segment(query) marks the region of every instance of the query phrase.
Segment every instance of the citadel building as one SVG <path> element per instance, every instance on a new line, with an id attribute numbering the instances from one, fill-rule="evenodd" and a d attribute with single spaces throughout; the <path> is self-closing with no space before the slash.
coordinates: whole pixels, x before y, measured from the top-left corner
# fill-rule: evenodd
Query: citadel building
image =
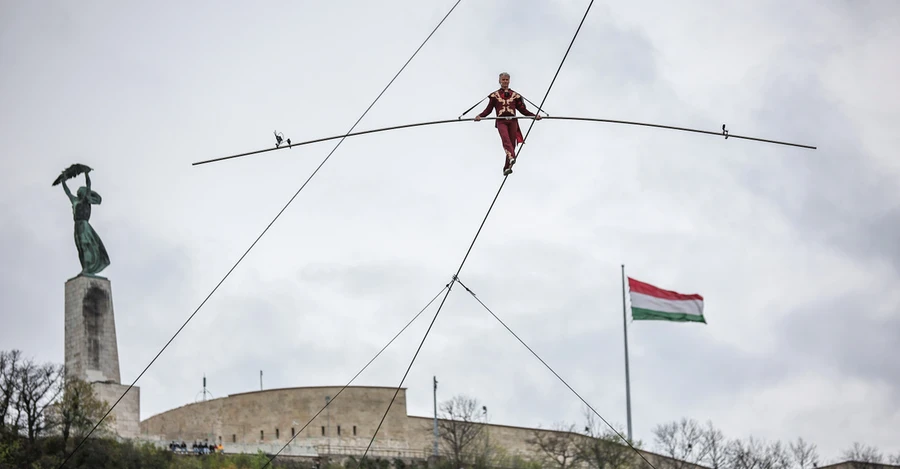
<path id="1" fill-rule="evenodd" d="M 345 388 L 338 396 L 341 386 L 330 387 L 303 387 L 265 390 L 234 394 L 221 398 L 192 403 L 153 416 L 140 423 L 140 438 L 162 443 L 200 440 L 222 445 L 227 453 L 253 452 L 260 451 L 288 456 L 320 457 L 363 455 L 384 413 L 385 406 L 392 398 L 397 388 L 387 387 L 353 386 Z M 368 456 L 381 458 L 426 459 L 433 454 L 434 434 L 434 417 L 412 416 L 406 412 L 406 388 L 401 388 L 380 428 Z M 535 455 L 535 448 L 528 443 L 536 430 L 552 434 L 552 431 L 492 424 L 484 424 L 491 444 L 501 447 L 510 455 L 518 455 L 531 460 Z M 641 450 L 644 456 L 653 462 L 667 458 Z"/>

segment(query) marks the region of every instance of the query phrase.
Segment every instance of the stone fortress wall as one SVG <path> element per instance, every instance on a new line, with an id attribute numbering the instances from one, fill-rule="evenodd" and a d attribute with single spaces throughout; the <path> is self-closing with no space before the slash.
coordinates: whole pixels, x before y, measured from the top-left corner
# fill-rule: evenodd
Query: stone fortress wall
<path id="1" fill-rule="evenodd" d="M 167 442 L 184 441 L 190 446 L 194 440 L 222 443 L 228 453 L 230 445 L 236 447 L 273 444 L 284 445 L 294 434 L 300 433 L 291 444 L 306 448 L 324 446 L 366 448 L 396 389 L 387 387 L 348 387 L 338 396 L 341 386 L 274 389 L 234 394 L 226 397 L 193 403 L 150 417 L 140 423 L 140 438 Z M 381 450 L 422 453 L 423 448 L 409 446 L 409 418 L 406 412 L 406 389 L 401 389 L 378 433 L 374 446 Z M 326 398 L 338 397 L 324 410 Z M 315 415 L 315 419 L 304 429 L 300 431 Z"/>
<path id="2" fill-rule="evenodd" d="M 342 387 L 330 387 L 305 387 L 265 390 L 230 395 L 226 397 L 188 404 L 148 418 L 140 423 L 140 438 L 164 444 L 184 441 L 189 448 L 195 440 L 221 443 L 227 453 L 254 452 L 258 449 L 287 456 L 362 455 L 397 388 L 356 386 L 347 388 L 301 432 L 301 428 L 326 405 L 326 397 L 334 398 Z M 401 388 L 368 454 L 372 457 L 428 458 L 433 452 L 433 417 L 408 416 L 406 406 L 406 388 Z M 511 453 L 533 458 L 534 448 L 527 443 L 536 429 L 522 427 L 488 424 L 489 439 Z M 653 453 L 641 451 L 644 456 L 654 464 L 664 458 Z M 295 433 L 300 433 L 288 447 L 283 448 Z M 685 469 L 698 466 L 682 463 Z"/>

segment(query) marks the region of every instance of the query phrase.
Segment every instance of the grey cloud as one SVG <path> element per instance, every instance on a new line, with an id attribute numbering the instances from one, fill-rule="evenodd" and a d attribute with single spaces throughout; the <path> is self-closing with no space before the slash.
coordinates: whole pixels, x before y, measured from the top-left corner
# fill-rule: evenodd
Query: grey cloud
<path id="1" fill-rule="evenodd" d="M 578 37 L 585 41 L 579 44 L 576 53 L 581 67 L 585 67 L 599 75 L 600 80 L 593 86 L 608 87 L 615 89 L 632 88 L 654 85 L 659 76 L 656 47 L 648 37 L 640 30 L 626 28 L 613 24 L 603 24 L 598 28 L 593 28 L 583 31 L 585 37 Z"/>
<path id="2" fill-rule="evenodd" d="M 676 385 L 666 389 L 666 398 L 691 408 L 702 408 L 705 402 L 722 395 L 735 394 L 752 389 L 763 389 L 798 371 L 780 366 L 763 358 L 774 358 L 766 354 L 754 354 L 742 351 L 732 346 L 714 341 L 714 328 L 698 324 L 650 323 L 634 323 L 629 326 L 640 339 L 632 339 L 646 348 L 640 360 L 642 367 L 653 370 L 651 386 L 664 386 L 668 382 Z M 710 380 L 699 386 L 678 384 L 697 382 L 706 379 Z M 691 343 L 691 347 L 684 347 L 685 342 Z"/>
<path id="3" fill-rule="evenodd" d="M 776 328 L 780 345 L 773 357 L 777 357 L 796 372 L 814 367 L 824 370 L 833 370 L 843 376 L 853 377 L 890 386 L 900 381 L 900 358 L 892 351 L 900 334 L 900 318 L 893 314 L 881 315 L 870 310 L 883 307 L 889 311 L 900 309 L 900 304 L 882 304 L 870 305 L 872 298 L 862 299 L 855 295 L 847 295 L 841 297 L 824 299 L 793 311 L 782 319 Z M 900 407 L 900 388 L 893 390 L 896 405 Z"/>
<path id="4" fill-rule="evenodd" d="M 759 127 L 771 135 L 784 135 L 795 141 L 811 142 L 819 147 L 815 152 L 804 150 L 794 151 L 772 150 L 762 154 L 754 169 L 745 173 L 740 180 L 745 186 L 783 212 L 807 238 L 876 262 L 886 261 L 893 265 L 896 273 L 900 274 L 900 257 L 896 241 L 900 236 L 900 204 L 897 200 L 895 184 L 887 173 L 880 171 L 873 159 L 864 149 L 855 125 L 827 94 L 818 78 L 810 75 L 796 77 L 780 74 L 763 85 L 765 99 L 754 112 Z"/>
<path id="5" fill-rule="evenodd" d="M 351 265 L 330 263 L 316 263 L 304 265 L 300 269 L 298 278 L 302 281 L 311 285 L 318 285 L 327 286 L 347 294 L 351 294 L 355 296 L 366 296 L 377 295 L 385 293 L 385 288 L 407 291 L 412 298 L 420 297 L 427 291 L 429 284 L 436 291 L 440 283 L 438 279 L 442 276 L 437 272 L 426 271 L 418 264 L 397 260 L 388 262 L 368 262 Z M 449 280 L 449 272 L 445 277 Z"/>

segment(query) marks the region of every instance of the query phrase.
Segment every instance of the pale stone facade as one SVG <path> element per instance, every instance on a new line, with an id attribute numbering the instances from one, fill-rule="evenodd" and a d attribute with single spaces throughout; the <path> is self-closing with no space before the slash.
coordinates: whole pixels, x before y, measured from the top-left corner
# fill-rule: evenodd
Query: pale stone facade
<path id="1" fill-rule="evenodd" d="M 361 455 L 366 448 L 396 389 L 387 387 L 348 387 L 324 410 L 326 396 L 335 397 L 341 387 L 303 387 L 250 392 L 189 404 L 151 417 L 141 422 L 140 438 L 161 443 L 184 441 L 189 447 L 196 440 L 221 443 L 226 453 L 255 452 L 259 449 L 271 454 L 314 457 L 328 455 Z M 433 454 L 433 417 L 408 416 L 406 406 L 406 390 L 401 388 L 367 455 L 374 457 L 427 458 Z M 535 429 L 501 425 L 487 424 L 490 443 L 504 448 L 508 454 L 532 459 L 536 450 L 526 441 L 533 437 Z M 658 468 L 666 458 L 650 452 L 639 452 Z M 684 469 L 700 467 L 682 463 L 677 466 Z M 294 433 L 300 434 L 285 448 Z"/>
<path id="2" fill-rule="evenodd" d="M 117 435 L 123 438 L 135 438 L 139 436 L 140 430 L 140 388 L 136 386 L 129 390 L 127 385 L 112 383 L 103 383 L 97 382 L 92 384 L 96 397 L 112 406 L 121 396 L 125 395 L 112 410 L 110 416 L 114 417 L 112 428 Z"/>
<path id="3" fill-rule="evenodd" d="M 366 448 L 397 388 L 361 387 L 347 387 L 338 395 L 342 387 L 309 387 L 255 391 L 189 404 L 151 417 L 141 422 L 141 439 L 190 442 L 197 440 L 222 443 L 225 448 L 252 445 L 285 444 L 295 433 L 299 433 L 292 443 L 299 447 L 309 448 L 332 445 L 349 448 Z M 420 453 L 422 449 L 409 446 L 409 419 L 407 415 L 405 389 L 401 389 L 379 430 L 374 445 L 377 450 L 407 453 L 411 451 Z M 335 399 L 323 411 L 327 398 Z"/>
<path id="4" fill-rule="evenodd" d="M 78 275 L 65 283 L 65 373 L 91 383 L 98 398 L 112 405 L 125 393 L 127 386 L 121 386 L 114 311 L 110 281 L 106 278 Z M 139 388 L 134 386 L 116 406 L 111 413 L 115 420 L 112 430 L 119 436 L 125 438 L 137 437 L 139 432 L 140 408 Z"/>

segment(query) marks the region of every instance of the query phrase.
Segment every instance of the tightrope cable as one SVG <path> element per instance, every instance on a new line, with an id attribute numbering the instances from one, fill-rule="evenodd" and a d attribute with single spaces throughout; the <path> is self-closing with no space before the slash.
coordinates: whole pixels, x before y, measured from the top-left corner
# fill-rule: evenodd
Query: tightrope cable
<path id="1" fill-rule="evenodd" d="M 327 402 L 325 406 L 320 409 L 299 431 L 294 434 L 280 450 L 271 457 L 265 465 L 259 469 L 265 469 L 283 450 L 289 446 L 294 439 L 298 436 L 348 387 L 355 381 L 358 376 L 362 373 L 414 322 L 437 298 L 445 290 L 451 287 L 452 281 L 444 286 L 401 330 L 365 365 Z"/>
<path id="2" fill-rule="evenodd" d="M 357 465 L 358 469 L 367 455 L 374 441 L 376 436 L 388 414 L 393 403 L 412 367 L 425 341 L 444 305 L 447 298 L 452 290 L 452 284 L 456 282 L 451 282 L 450 286 L 447 290 L 442 301 L 437 310 L 417 349 L 392 398 L 368 445 L 363 455 Z M 453 276 L 453 281 L 458 281 L 458 276 L 462 269 L 493 207 L 508 177 L 508 173 L 504 178 L 480 226 L 456 272 Z M 575 33 L 545 94 L 540 106 L 542 108 L 554 84 L 556 79 L 587 16 L 594 1 L 591 1 Z M 523 138 L 523 146 L 531 130 L 531 125 Z M 521 153 L 522 146 L 519 150 Z"/>
<path id="3" fill-rule="evenodd" d="M 187 325 L 236 268 L 305 187 L 324 165 L 344 140 L 346 134 L 337 144 L 295 193 L 282 208 L 268 225 L 201 303 L 138 376 L 112 406 L 66 458 L 58 468 L 62 468 L 81 447 L 125 396 L 133 387 L 177 336 Z M 347 133 L 352 132 L 358 124 L 397 78 L 454 10 L 461 0 L 457 0 L 447 13 L 385 87 L 356 121 Z"/>
<path id="4" fill-rule="evenodd" d="M 652 468 L 656 469 L 654 465 L 647 460 L 640 451 L 635 448 L 630 441 L 626 438 L 618 431 L 583 398 L 548 364 L 526 343 L 508 326 L 470 289 L 457 277 L 455 280 L 489 313 L 514 337 L 530 352 L 574 394 L 617 435 L 642 459 Z"/>
<path id="5" fill-rule="evenodd" d="M 651 123 L 611 119 L 570 116 L 548 116 L 541 117 L 543 120 L 577 121 L 618 124 L 647 127 L 703 134 L 734 139 L 740 139 L 816 150 L 816 146 L 755 137 L 732 134 L 728 130 L 714 131 Z M 206 164 L 264 153 L 272 151 L 301 146 L 342 138 L 417 127 L 463 122 L 474 121 L 474 118 L 460 119 L 449 119 L 406 124 L 368 130 L 342 135 L 327 137 L 253 151 L 191 163 L 194 166 Z M 486 117 L 481 120 L 534 119 L 530 116 L 523 116 L 507 117 Z"/>

